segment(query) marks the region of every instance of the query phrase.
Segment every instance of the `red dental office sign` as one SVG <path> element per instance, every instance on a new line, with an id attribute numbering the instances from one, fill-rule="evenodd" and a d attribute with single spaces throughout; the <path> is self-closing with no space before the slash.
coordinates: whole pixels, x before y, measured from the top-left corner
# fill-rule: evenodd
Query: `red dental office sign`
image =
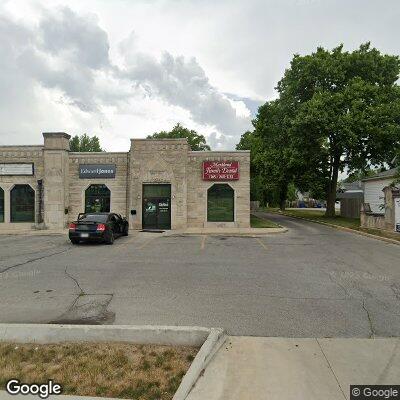
<path id="1" fill-rule="evenodd" d="M 239 161 L 203 161 L 203 180 L 212 181 L 220 181 L 239 180 Z"/>

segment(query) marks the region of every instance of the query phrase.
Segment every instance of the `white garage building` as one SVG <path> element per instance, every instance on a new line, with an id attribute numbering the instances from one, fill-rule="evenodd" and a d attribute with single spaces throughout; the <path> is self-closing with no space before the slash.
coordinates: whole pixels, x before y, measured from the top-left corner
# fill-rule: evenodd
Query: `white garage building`
<path id="1" fill-rule="evenodd" d="M 371 212 L 377 214 L 385 214 L 385 196 L 383 190 L 384 188 L 389 186 L 392 184 L 397 173 L 397 169 L 395 168 L 379 173 L 372 177 L 363 180 L 364 194 L 364 203 L 368 203 L 370 206 Z"/>

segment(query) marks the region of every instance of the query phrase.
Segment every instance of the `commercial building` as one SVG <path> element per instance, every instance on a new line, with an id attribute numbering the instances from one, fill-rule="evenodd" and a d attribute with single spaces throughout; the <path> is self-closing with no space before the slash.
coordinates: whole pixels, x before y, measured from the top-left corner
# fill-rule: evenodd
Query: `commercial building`
<path id="1" fill-rule="evenodd" d="M 127 217 L 132 229 L 183 229 L 193 227 L 250 227 L 250 153 L 246 151 L 220 152 L 206 151 L 191 151 L 186 139 L 131 139 L 130 152 L 106 152 L 90 153 L 70 152 L 69 147 L 70 136 L 61 132 L 43 133 L 45 145 L 33 146 L 0 146 L 0 230 L 21 229 L 62 229 L 80 213 L 94 211 L 111 211 Z"/>

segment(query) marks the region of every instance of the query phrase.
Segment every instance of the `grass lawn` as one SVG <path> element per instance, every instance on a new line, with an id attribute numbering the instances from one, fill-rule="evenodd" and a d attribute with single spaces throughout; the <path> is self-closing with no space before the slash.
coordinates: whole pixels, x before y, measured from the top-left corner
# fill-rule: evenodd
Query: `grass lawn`
<path id="1" fill-rule="evenodd" d="M 14 377 L 25 383 L 45 383 L 50 378 L 63 387 L 63 394 L 86 396 L 114 397 L 147 400 L 171 400 L 199 348 L 191 347 L 178 347 L 154 345 L 136 345 L 124 343 L 68 343 L 43 345 L 31 344 L 0 343 L 0 389 L 4 390 L 7 381 Z"/>
<path id="2" fill-rule="evenodd" d="M 251 228 L 276 228 L 280 227 L 279 225 L 269 220 L 257 217 L 256 216 L 251 214 L 250 217 Z"/>
<path id="3" fill-rule="evenodd" d="M 368 228 L 359 228 L 359 230 L 367 233 L 379 236 L 396 240 L 400 242 L 400 234 L 395 232 L 386 231 L 378 229 Z"/>
<path id="4" fill-rule="evenodd" d="M 323 222 L 335 225 L 356 229 L 360 227 L 360 218 L 348 218 L 342 217 L 338 215 L 335 217 L 327 217 L 323 214 L 326 212 L 321 210 L 315 209 L 309 209 L 291 210 L 285 210 L 284 214 L 296 216 L 306 218 L 320 222 Z"/>

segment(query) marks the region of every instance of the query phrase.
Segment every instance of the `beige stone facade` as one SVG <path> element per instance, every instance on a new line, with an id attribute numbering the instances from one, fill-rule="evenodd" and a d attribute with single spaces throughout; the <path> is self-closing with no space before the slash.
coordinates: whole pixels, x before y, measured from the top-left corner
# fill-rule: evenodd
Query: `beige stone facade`
<path id="1" fill-rule="evenodd" d="M 69 134 L 53 132 L 44 134 L 44 146 L 0 146 L 0 188 L 4 190 L 4 221 L 0 223 L 0 229 L 62 229 L 80 213 L 85 211 L 85 198 L 87 189 L 92 185 L 106 185 L 110 192 L 110 211 L 126 216 L 132 229 L 141 229 L 143 225 L 143 185 L 170 185 L 169 213 L 170 212 L 170 229 L 217 226 L 226 227 L 250 227 L 250 155 L 249 151 L 219 152 L 194 152 L 190 150 L 186 139 L 166 139 L 160 140 L 132 139 L 129 152 L 74 153 L 69 151 Z M 211 222 L 207 220 L 208 190 L 215 184 L 224 184 L 233 189 L 234 207 L 234 216 L 232 221 Z M 34 221 L 26 222 L 11 222 L 11 191 L 15 185 L 28 185 L 35 191 Z M 239 163 L 239 179 L 222 181 L 203 180 L 203 161 L 233 161 Z M 80 167 L 87 165 L 113 165 L 116 173 L 111 177 L 84 177 L 79 173 Z M 9 164 L 32 163 L 34 168 L 33 175 L 13 175 L 7 173 Z"/>

